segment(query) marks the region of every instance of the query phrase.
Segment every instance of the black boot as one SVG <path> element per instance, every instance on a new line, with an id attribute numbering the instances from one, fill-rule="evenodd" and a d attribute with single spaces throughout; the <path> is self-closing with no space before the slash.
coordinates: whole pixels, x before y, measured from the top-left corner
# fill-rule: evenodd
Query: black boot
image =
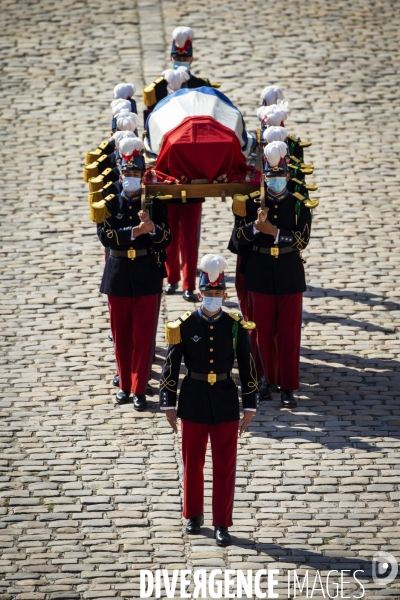
<path id="1" fill-rule="evenodd" d="M 112 385 L 119 388 L 120 384 L 120 377 L 117 373 L 112 380 Z"/>
<path id="2" fill-rule="evenodd" d="M 278 393 L 281 391 L 278 383 L 273 384 L 269 385 L 267 381 L 264 381 L 259 388 L 260 400 L 261 401 L 265 401 L 272 400 L 272 394 L 274 393 Z"/>
<path id="3" fill-rule="evenodd" d="M 128 403 L 132 401 L 132 399 L 130 396 L 130 391 L 127 391 L 119 390 L 116 395 L 116 403 L 121 405 L 124 404 Z"/>
<path id="4" fill-rule="evenodd" d="M 197 294 L 193 293 L 195 292 L 190 290 L 184 290 L 182 294 L 183 299 L 189 302 L 199 302 L 197 295 Z"/>
<path id="5" fill-rule="evenodd" d="M 283 390 L 282 388 L 281 393 L 281 403 L 283 407 L 292 408 L 296 407 L 297 406 L 297 402 L 295 398 L 293 396 L 293 391 L 289 390 Z"/>
<path id="6" fill-rule="evenodd" d="M 172 284 L 168 283 L 165 288 L 164 290 L 164 294 L 168 295 L 172 295 L 175 294 L 175 293 L 178 288 L 178 284 Z"/>
<path id="7" fill-rule="evenodd" d="M 214 537 L 218 546 L 224 547 L 229 545 L 232 544 L 232 539 L 228 531 L 228 527 L 223 527 L 215 526 L 214 535 Z"/>
<path id="8" fill-rule="evenodd" d="M 133 401 L 134 409 L 140 412 L 146 410 L 147 408 L 147 403 L 145 394 L 133 394 Z"/>
<path id="9" fill-rule="evenodd" d="M 198 516 L 189 520 L 186 527 L 186 532 L 190 535 L 194 535 L 199 533 L 201 528 L 204 523 L 204 515 L 202 514 Z"/>

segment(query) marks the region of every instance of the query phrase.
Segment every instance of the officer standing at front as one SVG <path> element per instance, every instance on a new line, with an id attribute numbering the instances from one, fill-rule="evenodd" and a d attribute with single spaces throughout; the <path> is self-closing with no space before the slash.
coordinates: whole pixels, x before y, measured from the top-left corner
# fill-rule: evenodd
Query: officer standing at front
<path id="1" fill-rule="evenodd" d="M 116 395 L 116 403 L 122 404 L 132 401 L 132 391 L 134 408 L 139 411 L 145 410 L 147 406 L 145 394 L 153 357 L 160 296 L 162 289 L 160 275 L 161 253 L 170 243 L 170 235 L 165 207 L 160 200 L 154 199 L 148 209 L 142 210 L 140 197 L 144 163 L 143 157 L 138 154 L 125 158 L 121 167 L 123 190 L 121 194 L 107 198 L 98 204 L 104 212 L 97 228 L 98 236 L 103 246 L 110 249 L 110 255 L 105 265 L 100 291 L 108 296 L 111 326 L 120 382 L 120 389 Z"/>
<path id="2" fill-rule="evenodd" d="M 252 295 L 253 316 L 257 326 L 257 343 L 266 378 L 266 395 L 270 398 L 272 393 L 280 390 L 282 406 L 291 408 L 298 405 L 293 393 L 299 386 L 299 372 L 302 307 L 302 296 L 306 288 L 305 276 L 301 251 L 305 249 L 309 241 L 311 226 L 311 213 L 309 208 L 286 189 L 289 176 L 286 158 L 276 158 L 276 151 L 287 145 L 282 142 L 274 142 L 267 145 L 264 151 L 267 159 L 264 177 L 266 190 L 265 210 L 261 210 L 260 203 L 251 198 L 246 201 L 246 217 L 235 217 L 235 233 L 238 243 L 246 246 L 246 253 L 241 262 L 240 269 L 245 276 L 244 286 Z"/>
<path id="3" fill-rule="evenodd" d="M 170 343 L 160 382 L 160 405 L 172 427 L 177 433 L 176 416 L 181 419 L 183 465 L 184 469 L 184 501 L 183 516 L 189 520 L 186 530 L 188 534 L 198 534 L 204 522 L 204 476 L 203 471 L 208 437 L 211 441 L 213 470 L 212 510 L 216 541 L 219 546 L 227 546 L 232 542 L 227 528 L 232 525 L 232 518 L 239 418 L 239 402 L 237 388 L 231 375 L 236 354 L 240 376 L 244 414 L 240 432 L 244 431 L 254 415 L 258 400 L 256 372 L 248 332 L 255 324 L 243 321 L 241 315 L 236 313 L 227 313 L 222 310 L 222 302 L 227 298 L 223 269 L 228 265 L 223 257 L 216 255 L 207 255 L 201 260 L 200 292 L 198 296 L 202 306 L 193 313 L 188 312 L 176 321 L 166 325 L 166 338 Z M 182 356 L 188 372 L 182 383 L 176 413 L 177 389 Z"/>

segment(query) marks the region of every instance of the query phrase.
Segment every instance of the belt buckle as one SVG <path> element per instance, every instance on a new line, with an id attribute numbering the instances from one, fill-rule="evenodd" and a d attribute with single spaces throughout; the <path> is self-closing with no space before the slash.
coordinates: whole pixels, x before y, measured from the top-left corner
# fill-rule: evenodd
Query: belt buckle
<path id="1" fill-rule="evenodd" d="M 127 251 L 127 255 L 129 259 L 134 260 L 136 257 L 136 250 L 134 249 L 130 249 Z"/>
<path id="2" fill-rule="evenodd" d="M 276 259 L 279 255 L 279 249 L 278 247 L 274 247 L 270 249 L 271 251 L 271 255 L 275 257 Z"/>
<path id="3" fill-rule="evenodd" d="M 217 375 L 214 373 L 209 373 L 207 377 L 207 380 L 210 385 L 212 385 L 216 383 L 217 379 Z"/>

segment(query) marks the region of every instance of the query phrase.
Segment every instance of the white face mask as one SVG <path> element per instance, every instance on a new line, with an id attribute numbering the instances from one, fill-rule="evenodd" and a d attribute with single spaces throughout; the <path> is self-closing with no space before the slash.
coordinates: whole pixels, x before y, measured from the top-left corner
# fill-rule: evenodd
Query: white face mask
<path id="1" fill-rule="evenodd" d="M 179 67 L 183 67 L 187 70 L 185 71 L 190 71 L 190 66 L 191 66 L 189 62 L 182 62 L 174 61 L 173 64 L 173 69 L 175 70 L 179 68 Z"/>
<path id="2" fill-rule="evenodd" d="M 207 296 L 203 296 L 202 303 L 203 307 L 208 311 L 212 313 L 217 311 L 221 309 L 223 301 L 223 298 L 221 297 Z"/>
<path id="3" fill-rule="evenodd" d="M 139 191 L 141 187 L 141 178 L 124 176 L 122 180 L 122 186 L 125 192 L 132 193 Z"/>

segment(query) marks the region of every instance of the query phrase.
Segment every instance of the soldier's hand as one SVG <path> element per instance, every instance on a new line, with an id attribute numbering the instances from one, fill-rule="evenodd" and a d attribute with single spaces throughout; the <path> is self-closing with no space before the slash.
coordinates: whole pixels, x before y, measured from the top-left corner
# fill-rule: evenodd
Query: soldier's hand
<path id="1" fill-rule="evenodd" d="M 251 421 L 255 413 L 255 411 L 245 410 L 244 412 L 239 435 L 241 436 L 244 432 Z"/>
<path id="2" fill-rule="evenodd" d="M 267 218 L 269 209 L 268 208 L 264 208 L 264 211 L 261 207 L 257 209 L 258 220 L 261 222 L 265 222 Z"/>
<path id="3" fill-rule="evenodd" d="M 176 409 L 172 408 L 173 409 L 168 409 L 165 411 L 167 419 L 173 429 L 175 433 L 178 433 L 177 426 L 177 416 Z"/>
<path id="4" fill-rule="evenodd" d="M 138 214 L 139 217 L 142 222 L 146 222 L 146 223 L 150 221 L 150 217 L 149 212 L 148 210 L 140 210 Z"/>
<path id="5" fill-rule="evenodd" d="M 134 229 L 137 230 L 137 235 L 140 235 L 149 233 L 153 231 L 154 229 L 154 224 L 152 221 L 144 222 L 146 221 L 141 221 L 141 223 Z M 135 238 L 136 236 L 136 230 L 135 232 Z"/>

